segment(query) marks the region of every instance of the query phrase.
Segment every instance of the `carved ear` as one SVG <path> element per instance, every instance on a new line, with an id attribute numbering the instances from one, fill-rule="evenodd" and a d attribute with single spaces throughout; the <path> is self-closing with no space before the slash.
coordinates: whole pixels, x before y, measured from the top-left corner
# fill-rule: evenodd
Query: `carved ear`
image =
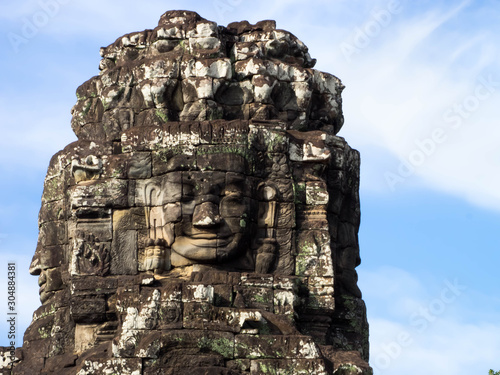
<path id="1" fill-rule="evenodd" d="M 276 188 L 267 182 L 264 182 L 259 185 L 257 190 L 259 202 L 258 222 L 259 232 L 258 247 L 256 257 L 256 266 L 255 271 L 258 273 L 264 274 L 269 273 L 275 260 L 276 242 L 275 238 L 276 234 L 276 217 L 278 192 Z"/>
<path id="2" fill-rule="evenodd" d="M 259 201 L 258 224 L 259 229 L 266 229 L 266 237 L 274 238 L 273 230 L 276 224 L 276 212 L 277 190 L 273 185 L 263 182 L 258 186 L 257 190 Z"/>

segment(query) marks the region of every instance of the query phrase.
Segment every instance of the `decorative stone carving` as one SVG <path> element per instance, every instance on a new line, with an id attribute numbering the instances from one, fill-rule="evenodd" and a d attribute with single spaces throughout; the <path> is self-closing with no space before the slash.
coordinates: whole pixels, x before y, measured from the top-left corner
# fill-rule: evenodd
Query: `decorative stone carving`
<path id="1" fill-rule="evenodd" d="M 74 275 L 89 275 L 106 276 L 110 270 L 110 243 L 106 243 L 100 242 L 93 234 L 87 235 L 83 232 L 77 232 L 76 237 L 73 241 L 73 248 L 71 274 Z"/>
<path id="2" fill-rule="evenodd" d="M 162 239 L 149 239 L 145 251 L 145 257 L 144 261 L 143 270 L 148 271 L 152 271 L 158 274 L 162 273 L 165 269 L 167 271 L 171 269 L 170 253 L 170 249 L 166 245 L 166 241 Z"/>
<path id="3" fill-rule="evenodd" d="M 77 183 L 89 180 L 97 179 L 102 171 L 102 161 L 95 156 L 89 155 L 83 162 L 76 159 L 72 159 L 72 164 L 71 171 L 76 183 Z"/>
<path id="4" fill-rule="evenodd" d="M 39 276 L 41 307 L 36 311 L 19 356 L 14 361 L 13 374 L 240 374 L 288 373 L 293 374 L 321 374 L 346 373 L 369 374 L 366 312 L 357 284 L 359 208 L 359 154 L 336 134 L 343 124 L 340 95 L 344 85 L 333 75 L 316 71 L 306 46 L 289 32 L 277 29 L 273 20 L 252 25 L 245 21 L 221 27 L 189 11 L 166 12 L 155 29 L 126 35 L 102 50 L 101 73 L 80 86 L 71 124 L 79 140 L 53 156 L 47 173 L 40 214 L 40 238 L 29 272 Z"/>

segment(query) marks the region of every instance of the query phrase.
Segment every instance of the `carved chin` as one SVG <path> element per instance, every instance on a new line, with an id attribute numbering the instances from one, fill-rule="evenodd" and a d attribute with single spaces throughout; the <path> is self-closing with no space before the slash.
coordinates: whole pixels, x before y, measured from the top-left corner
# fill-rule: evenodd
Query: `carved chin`
<path id="1" fill-rule="evenodd" d="M 42 304 L 46 302 L 49 298 L 51 294 L 50 292 L 46 292 L 41 290 L 40 293 L 40 300 Z"/>
<path id="2" fill-rule="evenodd" d="M 177 237 L 172 245 L 172 250 L 183 257 L 196 262 L 209 263 L 217 261 L 226 260 L 237 254 L 242 235 L 240 233 L 223 238 L 212 239 L 200 238 L 193 238 L 185 236 Z"/>

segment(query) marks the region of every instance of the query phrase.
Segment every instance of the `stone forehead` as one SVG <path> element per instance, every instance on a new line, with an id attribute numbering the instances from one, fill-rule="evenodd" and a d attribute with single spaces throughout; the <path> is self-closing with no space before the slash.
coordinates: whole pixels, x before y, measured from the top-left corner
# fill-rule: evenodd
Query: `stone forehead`
<path id="1" fill-rule="evenodd" d="M 345 162 L 345 152 L 350 149 L 342 138 L 330 134 L 324 131 L 313 131 L 303 132 L 286 129 L 286 123 L 279 121 L 258 122 L 239 120 L 228 121 L 218 120 L 212 121 L 171 122 L 162 126 L 137 127 L 129 129 L 122 133 L 120 141 L 114 143 L 80 140 L 69 145 L 62 151 L 54 156 L 47 176 L 57 174 L 59 170 L 71 166 L 72 170 L 83 167 L 89 170 L 103 167 L 102 173 L 117 176 L 113 169 L 129 166 L 139 170 L 153 161 L 153 174 L 160 174 L 178 169 L 170 165 L 179 164 L 180 169 L 222 170 L 247 174 L 252 174 L 250 170 L 265 154 L 269 155 L 267 164 L 286 163 L 330 164 L 334 169 L 342 167 Z M 129 177 L 136 178 L 138 172 L 133 172 Z"/>
<path id="2" fill-rule="evenodd" d="M 224 120 L 217 120 L 215 121 L 202 121 L 170 122 L 161 126 L 155 126 L 129 129 L 123 133 L 120 139 L 122 146 L 125 150 L 128 148 L 135 149 L 138 147 L 144 147 L 153 150 L 159 147 L 186 145 L 196 146 L 229 144 L 240 145 L 247 145 L 249 142 L 249 136 L 262 132 L 284 133 L 287 127 L 284 123 L 277 121 L 262 123 L 257 123 L 241 120 L 226 121 Z M 265 142 L 265 139 L 259 139 L 253 136 L 251 141 L 256 142 Z"/>

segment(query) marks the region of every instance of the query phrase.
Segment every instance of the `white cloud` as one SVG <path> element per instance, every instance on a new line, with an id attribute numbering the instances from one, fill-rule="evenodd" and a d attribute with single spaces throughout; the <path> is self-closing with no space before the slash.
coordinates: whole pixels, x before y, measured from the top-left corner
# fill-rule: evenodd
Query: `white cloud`
<path id="1" fill-rule="evenodd" d="M 375 371 L 375 375 L 418 375 L 423 373 L 430 374 L 462 375 L 479 374 L 487 374 L 490 368 L 499 370 L 500 366 L 498 355 L 500 348 L 500 327 L 492 324 L 465 324 L 455 321 L 439 321 L 422 334 L 416 333 L 404 325 L 395 323 L 384 319 L 371 319 L 370 324 L 371 358 L 370 362 Z"/>
<path id="2" fill-rule="evenodd" d="M 370 362 L 375 371 L 375 375 L 415 375 L 424 373 L 457 375 L 486 374 L 490 368 L 500 369 L 500 361 L 497 356 L 500 351 L 500 328 L 498 312 L 491 311 L 487 320 L 466 316 L 468 296 L 477 292 L 462 286 L 458 280 L 444 280 L 434 284 L 422 280 L 403 270 L 390 267 L 384 267 L 373 271 L 363 271 L 361 286 L 367 303 L 370 327 Z"/>
<path id="3" fill-rule="evenodd" d="M 0 108 L 0 124 L 2 124 L 2 136 L 0 140 L 0 159 L 10 161 L 2 164 L 2 170 L 21 175 L 33 170 L 45 171 L 49 163 L 51 156 L 68 144 L 76 140 L 76 136 L 72 132 L 68 115 L 69 109 L 61 107 L 55 103 L 50 106 L 50 110 L 42 111 L 39 105 L 26 108 L 13 107 L 12 102 L 8 102 L 5 98 L 0 98 L 0 103 L 4 103 Z"/>
<path id="4" fill-rule="evenodd" d="M 369 14 L 356 21 L 349 20 L 352 26 L 350 33 L 334 25 L 325 25 L 323 33 L 331 36 L 328 48 L 313 47 L 323 68 L 339 76 L 347 86 L 343 96 L 346 122 L 340 134 L 362 152 L 362 157 L 388 161 L 384 168 L 380 163 L 377 168 L 382 173 L 391 172 L 402 178 L 394 185 L 397 189 L 414 186 L 424 186 L 456 195 L 478 205 L 500 209 L 500 191 L 496 188 L 500 183 L 500 152 L 496 143 L 500 136 L 500 130 L 495 121 L 499 114 L 497 102 L 500 92 L 500 73 L 500 50 L 493 34 L 473 19 L 476 10 L 466 6 L 471 2 L 466 2 L 452 9 L 437 5 L 432 12 L 412 14 L 407 4 L 402 13 L 393 15 L 391 22 L 369 41 L 368 45 L 346 59 L 340 47 L 346 41 L 351 43 L 358 30 L 375 19 Z M 370 174 L 363 182 L 364 188 L 375 189 L 391 193 L 385 179 Z M 422 152 L 420 144 L 431 138 L 435 129 L 442 129 L 446 140 Z M 495 85 L 491 88 L 496 92 L 486 94 L 485 88 L 481 89 L 483 99 L 475 100 L 478 85 L 491 75 Z M 398 172 L 399 160 L 411 163 L 413 171 L 407 176 Z M 450 115 L 459 116 L 460 129 L 453 129 Z M 467 108 L 459 113 L 456 104 Z M 382 156 L 374 150 L 384 150 Z M 324 37 L 316 43 L 325 43 Z M 467 23 L 467 27 L 455 26 Z M 442 117 L 448 113 L 447 121 Z"/>

